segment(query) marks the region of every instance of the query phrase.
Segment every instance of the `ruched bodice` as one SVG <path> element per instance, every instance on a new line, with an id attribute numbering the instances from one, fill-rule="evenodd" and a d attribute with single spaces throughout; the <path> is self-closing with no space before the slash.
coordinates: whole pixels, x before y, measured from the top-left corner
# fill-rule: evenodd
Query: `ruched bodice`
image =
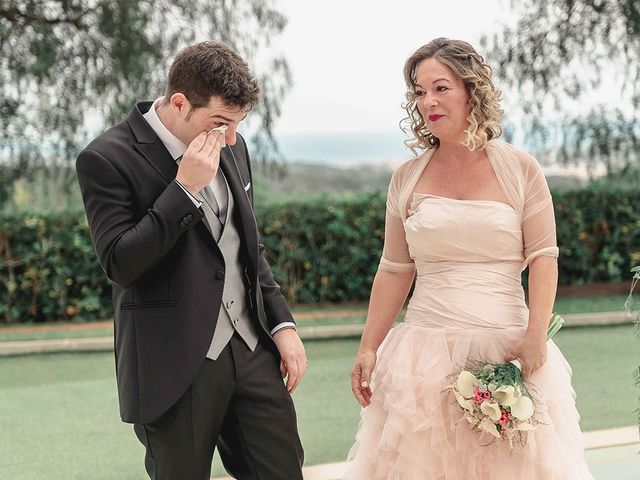
<path id="1" fill-rule="evenodd" d="M 420 266 L 434 262 L 449 261 L 470 263 L 505 262 L 516 262 L 516 269 L 519 278 L 523 260 L 523 245 L 521 225 L 519 217 L 511 206 L 500 202 L 485 200 L 460 200 L 426 194 L 414 193 L 409 215 L 405 222 L 405 231 L 410 253 L 420 274 Z"/>
<path id="2" fill-rule="evenodd" d="M 419 322 L 424 325 L 443 328 L 478 328 L 525 327 L 528 317 L 520 278 L 523 262 L 522 234 L 519 217 L 511 206 L 496 201 L 474 200 L 460 200 L 424 194 L 414 194 L 410 209 L 410 213 L 405 222 L 406 237 L 409 251 L 417 270 L 416 286 L 408 307 L 406 322 Z"/>

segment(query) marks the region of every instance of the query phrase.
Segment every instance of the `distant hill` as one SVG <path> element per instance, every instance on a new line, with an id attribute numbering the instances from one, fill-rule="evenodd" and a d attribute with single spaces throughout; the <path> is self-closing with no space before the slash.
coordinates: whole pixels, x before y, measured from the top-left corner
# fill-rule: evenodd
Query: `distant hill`
<path id="1" fill-rule="evenodd" d="M 308 164 L 288 164 L 283 175 L 267 172 L 258 167 L 254 173 L 255 195 L 262 201 L 281 201 L 287 199 L 309 197 L 320 195 L 335 196 L 342 196 L 365 190 L 387 190 L 392 172 L 391 168 L 368 165 L 364 165 L 342 169 L 329 166 Z"/>
<path id="2" fill-rule="evenodd" d="M 324 165 L 302 164 L 288 164 L 286 168 L 286 172 L 282 175 L 272 172 L 267 172 L 261 167 L 255 167 L 254 178 L 256 200 L 262 202 L 281 201 L 294 198 L 306 198 L 318 195 L 336 196 L 338 197 L 364 190 L 377 190 L 386 191 L 393 171 L 389 166 L 381 165 L 362 165 L 343 169 Z M 546 178 L 551 190 L 579 188 L 585 184 L 584 180 L 574 176 L 565 176 L 553 175 Z"/>

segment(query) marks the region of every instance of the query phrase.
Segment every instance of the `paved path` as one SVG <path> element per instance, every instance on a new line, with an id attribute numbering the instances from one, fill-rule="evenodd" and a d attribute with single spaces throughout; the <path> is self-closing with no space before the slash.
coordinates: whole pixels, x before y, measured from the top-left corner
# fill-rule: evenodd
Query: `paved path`
<path id="1" fill-rule="evenodd" d="M 592 472 L 597 480 L 640 480 L 640 444 L 638 440 L 638 428 L 634 426 L 621 428 L 588 432 L 584 433 L 586 451 L 585 456 Z M 303 469 L 305 480 L 339 480 L 345 467 L 344 462 L 334 463 L 310 466 Z M 231 477 L 218 477 L 212 480 L 232 480 Z"/>

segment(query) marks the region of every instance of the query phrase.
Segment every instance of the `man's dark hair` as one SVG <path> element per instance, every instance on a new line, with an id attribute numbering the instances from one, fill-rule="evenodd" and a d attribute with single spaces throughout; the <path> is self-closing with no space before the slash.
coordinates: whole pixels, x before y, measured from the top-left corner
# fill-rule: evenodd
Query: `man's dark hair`
<path id="1" fill-rule="evenodd" d="M 186 96 L 193 108 L 201 108 L 208 104 L 212 96 L 220 97 L 227 105 L 240 108 L 252 108 L 257 103 L 259 96 L 259 88 L 247 65 L 240 56 L 223 43 L 207 41 L 190 46 L 180 51 L 176 56 L 169 70 L 165 100 L 168 101 L 174 93 L 181 93 Z"/>

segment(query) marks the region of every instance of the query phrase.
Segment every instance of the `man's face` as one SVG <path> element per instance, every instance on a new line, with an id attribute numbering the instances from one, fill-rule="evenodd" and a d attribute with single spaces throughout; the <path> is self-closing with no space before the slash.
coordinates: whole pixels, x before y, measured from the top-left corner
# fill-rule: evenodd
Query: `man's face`
<path id="1" fill-rule="evenodd" d="M 208 104 L 199 108 L 193 108 L 186 98 L 181 94 L 175 94 L 181 96 L 183 100 L 172 98 L 171 102 L 178 117 L 176 124 L 176 136 L 187 146 L 201 133 L 223 125 L 228 126 L 225 135 L 225 141 L 227 145 L 234 145 L 236 142 L 236 133 L 238 125 L 246 117 L 248 109 L 228 105 L 219 97 L 215 96 L 211 97 Z"/>

